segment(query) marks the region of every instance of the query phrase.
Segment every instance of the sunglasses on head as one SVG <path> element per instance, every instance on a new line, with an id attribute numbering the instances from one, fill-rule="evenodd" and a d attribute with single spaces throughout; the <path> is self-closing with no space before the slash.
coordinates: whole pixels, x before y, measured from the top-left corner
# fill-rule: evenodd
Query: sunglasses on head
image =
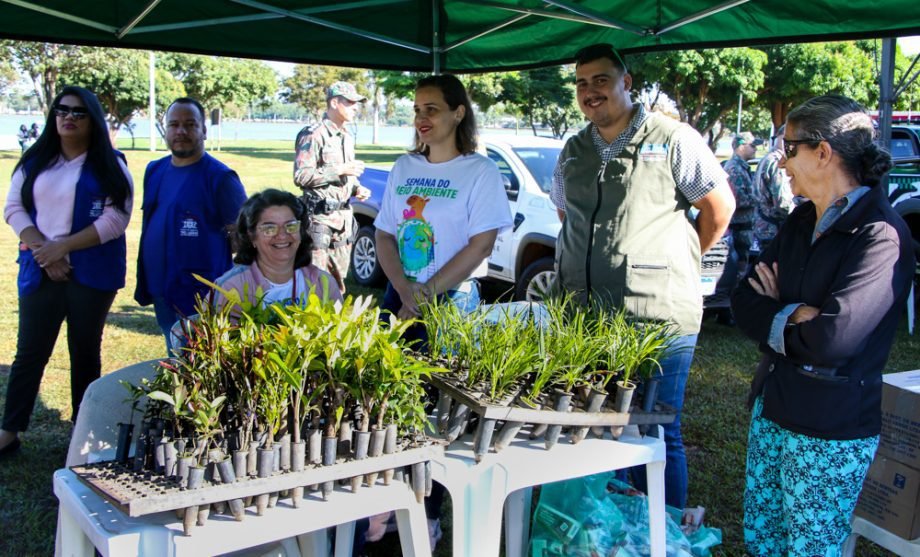
<path id="1" fill-rule="evenodd" d="M 797 147 L 801 144 L 806 144 L 814 147 L 821 143 L 822 140 L 818 139 L 785 139 L 783 148 L 785 157 L 788 159 L 795 157 L 797 153 Z"/>
<path id="2" fill-rule="evenodd" d="M 265 237 L 276 237 L 282 229 L 289 235 L 296 235 L 300 229 L 301 224 L 301 220 L 292 220 L 280 225 L 275 223 L 264 223 L 257 226 L 257 230 Z"/>
<path id="3" fill-rule="evenodd" d="M 65 118 L 69 114 L 76 120 L 82 119 L 88 116 L 89 112 L 86 107 L 76 106 L 70 106 L 58 103 L 52 108 L 57 117 Z"/>

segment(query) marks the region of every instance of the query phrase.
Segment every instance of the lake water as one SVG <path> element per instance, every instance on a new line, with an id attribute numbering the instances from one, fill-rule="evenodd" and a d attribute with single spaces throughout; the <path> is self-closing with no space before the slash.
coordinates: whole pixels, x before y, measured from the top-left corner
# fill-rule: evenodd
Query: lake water
<path id="1" fill-rule="evenodd" d="M 248 140 L 290 140 L 292 147 L 297 134 L 303 127 L 304 123 L 288 122 L 266 122 L 232 121 L 224 121 L 219 131 L 215 126 L 209 126 L 208 131 L 209 139 L 216 140 L 219 134 L 222 141 Z M 44 125 L 44 119 L 39 115 L 7 115 L 0 115 L 0 148 L 19 148 L 15 138 L 21 123 L 29 127 L 32 122 L 38 122 L 40 127 Z M 378 131 L 378 144 L 406 147 L 411 145 L 413 138 L 413 128 L 408 126 L 379 126 Z M 373 128 L 369 125 L 358 125 L 356 139 L 357 144 L 372 144 Z M 135 120 L 134 136 L 138 138 L 149 138 L 149 119 Z M 515 133 L 515 129 L 489 129 L 487 133 Z M 528 135 L 532 133 L 529 128 L 521 128 L 519 134 Z M 130 134 L 125 131 L 121 131 L 119 138 L 129 138 Z"/>

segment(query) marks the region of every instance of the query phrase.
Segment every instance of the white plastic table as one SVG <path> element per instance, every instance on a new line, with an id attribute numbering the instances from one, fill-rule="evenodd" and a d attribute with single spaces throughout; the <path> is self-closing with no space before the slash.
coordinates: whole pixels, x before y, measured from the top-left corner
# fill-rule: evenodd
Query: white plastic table
<path id="1" fill-rule="evenodd" d="M 844 546 L 842 552 L 843 557 L 854 557 L 857 539 L 861 536 L 902 557 L 920 557 L 920 539 L 908 540 L 901 538 L 863 518 L 854 516 L 851 522 L 852 532 Z"/>
<path id="2" fill-rule="evenodd" d="M 289 500 L 283 500 L 257 517 L 250 508 L 244 520 L 238 523 L 230 516 L 211 516 L 204 526 L 194 528 L 190 536 L 184 536 L 182 522 L 171 512 L 133 518 L 127 516 L 82 482 L 67 468 L 54 473 L 54 491 L 60 502 L 61 543 L 64 556 L 92 557 L 94 546 L 104 557 L 144 555 L 157 556 L 195 556 L 221 554 L 284 540 L 304 555 L 325 555 L 325 533 L 312 536 L 305 534 L 395 509 L 403 556 L 427 557 L 431 555 L 424 506 L 417 502 L 413 491 L 402 482 L 394 481 L 390 486 L 376 485 L 372 488 L 362 487 L 356 493 L 338 488 L 324 501 L 315 495 L 305 495 L 298 509 L 292 507 Z M 350 553 L 351 539 L 337 540 L 336 555 Z"/>
<path id="3" fill-rule="evenodd" d="M 514 557 L 526 555 L 530 515 L 531 488 L 535 486 L 645 464 L 648 477 L 651 557 L 664 557 L 666 545 L 664 485 L 665 447 L 659 427 L 651 428 L 650 433 L 657 432 L 660 437 L 639 437 L 636 426 L 628 426 L 618 441 L 588 438 L 573 446 L 563 437 L 552 450 L 545 450 L 542 438 L 531 442 L 522 434 L 500 453 L 488 453 L 478 464 L 474 459 L 471 440 L 468 435 L 453 443 L 443 457 L 432 461 L 433 479 L 446 487 L 451 497 L 453 538 L 453 555 L 457 557 L 497 557 L 499 553 L 503 506 L 505 511 L 506 556 Z"/>

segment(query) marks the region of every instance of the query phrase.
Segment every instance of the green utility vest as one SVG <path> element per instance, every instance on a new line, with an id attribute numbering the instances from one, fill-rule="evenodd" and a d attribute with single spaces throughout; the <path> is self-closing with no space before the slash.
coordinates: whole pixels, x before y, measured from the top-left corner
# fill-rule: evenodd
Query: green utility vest
<path id="1" fill-rule="evenodd" d="M 590 298 L 627 310 L 629 314 L 640 318 L 666 320 L 676 324 L 680 335 L 698 334 L 702 313 L 699 238 L 690 218 L 690 203 L 677 188 L 672 176 L 673 138 L 681 124 L 652 112 L 623 151 L 604 167 L 594 146 L 590 125 L 566 142 L 559 161 L 568 161 L 563 170 L 566 212 L 556 251 L 559 284 L 567 291 L 580 293 L 582 300 Z"/>

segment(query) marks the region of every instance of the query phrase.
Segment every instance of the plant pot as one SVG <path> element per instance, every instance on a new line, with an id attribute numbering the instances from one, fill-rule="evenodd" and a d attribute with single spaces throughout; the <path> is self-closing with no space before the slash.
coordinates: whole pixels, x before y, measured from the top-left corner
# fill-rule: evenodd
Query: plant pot
<path id="1" fill-rule="evenodd" d="M 380 428 L 376 426 L 372 426 L 371 437 L 369 447 L 369 458 L 379 457 L 383 453 L 386 437 L 386 428 Z M 373 472 L 366 475 L 364 478 L 369 488 L 374 486 L 379 475 L 379 472 Z"/>
<path id="2" fill-rule="evenodd" d="M 309 428 L 307 435 L 307 441 L 308 445 L 307 450 L 307 457 L 309 464 L 316 466 L 320 465 L 322 461 L 322 433 L 320 428 Z M 309 486 L 310 491 L 316 491 L 319 487 L 315 484 Z"/>
<path id="3" fill-rule="evenodd" d="M 420 504 L 424 502 L 426 490 L 425 471 L 425 462 L 419 462 L 412 465 L 411 474 L 411 483 L 412 489 L 416 496 L 417 502 Z"/>
<path id="4" fill-rule="evenodd" d="M 280 443 L 274 443 L 272 446 L 273 455 L 272 472 L 276 473 L 280 472 L 281 456 L 281 451 L 282 447 Z"/>
<path id="5" fill-rule="evenodd" d="M 351 421 L 345 419 L 341 424 L 339 431 L 339 443 L 337 449 L 337 454 L 346 457 L 352 452 L 353 436 L 353 430 Z"/>
<path id="6" fill-rule="evenodd" d="M 398 433 L 396 424 L 391 424 L 386 427 L 383 454 L 394 454 L 397 449 L 397 435 Z M 384 485 L 390 485 L 395 473 L 393 468 L 383 471 L 383 481 Z"/>
<path id="7" fill-rule="evenodd" d="M 608 395 L 606 391 L 591 389 L 587 395 L 584 408 L 587 413 L 595 413 L 600 411 Z M 586 437 L 590 427 L 585 426 L 576 428 L 572 435 L 571 439 L 573 444 L 577 444 Z M 599 427 L 601 435 L 603 433 L 603 429 Z"/>
<path id="8" fill-rule="evenodd" d="M 258 450 L 260 446 L 260 443 L 256 441 L 250 441 L 248 449 L 247 466 L 246 475 L 253 477 L 258 476 Z"/>
<path id="9" fill-rule="evenodd" d="M 495 439 L 493 445 L 494 450 L 497 452 L 501 451 L 509 445 L 517 435 L 524 424 L 523 422 L 515 422 L 509 421 L 504 423 Z"/>
<path id="10" fill-rule="evenodd" d="M 625 383 L 619 380 L 616 384 L 616 392 L 614 402 L 614 411 L 621 413 L 628 414 L 632 401 L 636 386 L 633 382 Z M 611 433 L 614 439 L 618 439 L 622 432 L 625 426 L 612 426 Z"/>
<path id="11" fill-rule="evenodd" d="M 338 440 L 336 437 L 323 437 L 323 443 L 322 466 L 331 466 L 335 464 L 337 454 Z M 331 493 L 334 487 L 334 481 L 327 481 L 322 484 L 321 491 L 323 499 L 326 500 Z"/>
<path id="12" fill-rule="evenodd" d="M 471 411 L 469 407 L 458 402 L 452 406 L 448 427 L 445 436 L 446 440 L 451 443 L 461 436 L 465 429 L 468 422 Z"/>
<path id="13" fill-rule="evenodd" d="M 235 450 L 232 455 L 234 471 L 237 480 L 241 480 L 245 478 L 248 473 L 248 458 L 249 454 L 248 450 Z"/>
<path id="14" fill-rule="evenodd" d="M 355 440 L 355 460 L 363 460 L 367 458 L 371 436 L 371 431 L 360 431 L 356 433 Z M 351 478 L 351 487 L 353 492 L 358 490 L 362 481 L 365 476 L 356 476 Z"/>
<path id="15" fill-rule="evenodd" d="M 322 461 L 322 437 L 321 430 L 317 428 L 312 428 L 307 431 L 308 454 L 307 452 L 309 464 L 320 464 Z"/>
<path id="16" fill-rule="evenodd" d="M 291 434 L 284 434 L 280 440 L 280 469 L 284 471 L 290 470 L 291 466 Z"/>
<path id="17" fill-rule="evenodd" d="M 258 449 L 258 465 L 257 469 L 259 478 L 266 478 L 271 476 L 274 464 L 274 452 L 272 448 Z M 269 501 L 269 494 L 259 494 L 256 499 L 257 511 L 257 515 L 261 516 L 268 505 Z"/>
<path id="18" fill-rule="evenodd" d="M 176 441 L 172 440 L 170 441 L 166 441 L 165 448 L 165 459 L 164 476 L 171 477 L 175 475 L 177 470 L 178 452 Z"/>
<path id="19" fill-rule="evenodd" d="M 566 392 L 556 388 L 554 391 L 554 404 L 553 409 L 557 412 L 567 412 L 570 408 L 572 399 L 574 395 L 570 392 Z M 561 432 L 562 426 L 554 424 L 547 428 L 545 439 L 545 445 L 546 449 L 550 449 L 554 447 Z"/>
<path id="20" fill-rule="evenodd" d="M 217 467 L 223 484 L 229 484 L 236 481 L 236 477 L 233 463 L 230 458 L 225 457 L 224 459 L 217 462 Z M 232 514 L 235 520 L 240 521 L 244 518 L 244 507 L 242 499 L 233 499 L 228 502 Z"/>
<path id="21" fill-rule="evenodd" d="M 305 466 L 306 444 L 304 441 L 300 441 L 291 443 L 291 470 L 294 472 L 299 472 L 303 470 Z M 298 508 L 302 499 L 304 489 L 302 485 L 292 488 L 291 492 L 292 504 L 294 508 Z"/>
<path id="22" fill-rule="evenodd" d="M 192 455 L 185 454 L 184 456 L 180 456 L 177 463 L 177 475 L 179 479 L 179 483 L 181 487 L 187 487 L 190 469 L 195 466 L 195 459 Z"/>
<path id="23" fill-rule="evenodd" d="M 644 384 L 644 390 L 642 402 L 642 410 L 649 413 L 654 412 L 658 397 L 661 381 L 661 377 L 657 375 L 648 378 Z M 650 426 L 647 424 L 638 426 L 640 434 L 645 436 Z"/>
<path id="24" fill-rule="evenodd" d="M 133 472 L 140 472 L 146 469 L 148 452 L 148 439 L 146 435 L 142 433 L 135 438 L 135 450 L 132 468 Z"/>
<path id="25" fill-rule="evenodd" d="M 452 400 L 446 392 L 440 392 L 436 408 L 437 408 L 437 430 L 439 434 L 445 434 L 447 430 L 450 414 Z"/>
<path id="26" fill-rule="evenodd" d="M 119 429 L 118 439 L 116 447 L 115 459 L 118 463 L 125 464 L 128 462 L 133 434 L 134 425 L 131 423 L 118 423 Z"/>
<path id="27" fill-rule="evenodd" d="M 204 480 L 205 468 L 200 466 L 193 466 L 188 469 L 188 490 L 197 489 L 201 487 Z M 186 508 L 183 520 L 183 529 L 186 536 L 191 535 L 191 530 L 198 520 L 199 514 L 199 506 L 191 506 Z"/>
<path id="28" fill-rule="evenodd" d="M 488 453 L 496 423 L 496 419 L 480 419 L 477 426 L 476 431 L 474 435 L 473 446 L 474 457 L 476 462 L 480 462 L 483 456 Z"/>

